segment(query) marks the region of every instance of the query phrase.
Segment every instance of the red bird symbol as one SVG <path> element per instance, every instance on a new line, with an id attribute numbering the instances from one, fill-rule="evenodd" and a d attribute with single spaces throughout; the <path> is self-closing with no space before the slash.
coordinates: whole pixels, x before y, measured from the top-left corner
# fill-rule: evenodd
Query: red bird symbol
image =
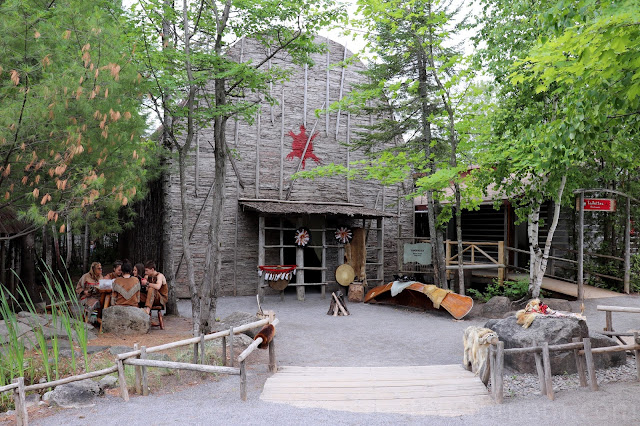
<path id="1" fill-rule="evenodd" d="M 302 156 L 309 137 L 306 132 L 305 125 L 300 125 L 300 134 L 295 134 L 290 130 L 288 134 L 293 138 L 292 147 L 292 151 L 285 158 L 292 161 L 295 157 L 302 158 L 302 169 L 305 169 L 305 161 L 309 158 L 313 159 L 316 163 L 320 163 L 321 161 L 313 152 L 313 140 L 318 136 L 319 132 L 317 132 L 311 136 L 307 150 L 304 154 L 304 159 Z"/>

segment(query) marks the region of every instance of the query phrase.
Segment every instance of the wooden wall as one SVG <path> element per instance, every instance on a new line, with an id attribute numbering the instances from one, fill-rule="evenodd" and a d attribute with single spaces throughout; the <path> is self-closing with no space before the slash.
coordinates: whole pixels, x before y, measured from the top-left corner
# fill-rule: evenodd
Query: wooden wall
<path id="1" fill-rule="evenodd" d="M 401 187 L 385 188 L 374 182 L 349 181 L 344 176 L 291 182 L 290 176 L 297 170 L 300 159 L 289 160 L 285 158 L 292 150 L 292 138 L 288 133 L 300 134 L 300 126 L 306 123 L 307 135 L 314 126 L 318 135 L 313 141 L 313 153 L 321 160 L 321 164 L 338 163 L 342 164 L 364 158 L 361 152 L 347 153 L 347 148 L 341 144 L 354 137 L 362 125 L 372 123 L 369 117 L 358 117 L 336 112 L 316 118 L 314 111 L 323 107 L 329 97 L 329 104 L 339 99 L 341 85 L 343 96 L 363 77 L 357 73 L 364 66 L 358 61 L 344 68 L 334 65 L 344 60 L 346 47 L 328 40 L 329 52 L 313 55 L 314 65 L 306 69 L 292 64 L 284 53 L 271 60 L 271 65 L 292 69 L 293 73 L 287 82 L 273 86 L 271 94 L 279 100 L 280 105 L 271 106 L 264 102 L 253 124 L 230 120 L 227 127 L 227 143 L 237 154 L 238 170 L 245 185 L 244 189 L 239 188 L 234 170 L 228 162 L 223 232 L 222 295 L 247 295 L 256 293 L 258 280 L 257 263 L 258 218 L 256 212 L 242 211 L 237 202 L 238 198 L 284 198 L 291 187 L 290 200 L 306 200 L 360 203 L 368 207 L 400 214 L 400 219 L 385 219 L 385 277 L 392 278 L 396 261 L 395 247 L 399 221 L 404 237 L 413 235 L 413 203 L 406 201 L 396 202 L 405 193 Z M 192 240 L 197 282 L 202 278 L 208 225 L 211 212 L 211 197 L 206 198 L 214 179 L 213 127 L 199 129 L 188 176 L 190 228 L 195 226 Z M 232 57 L 255 63 L 265 57 L 266 49 L 250 39 L 236 44 L 228 53 Z M 182 256 L 181 241 L 180 205 L 176 203 L 171 213 L 173 217 L 172 236 L 176 269 Z M 180 296 L 188 296 L 185 280 L 184 263 L 176 275 Z M 179 200 L 178 173 L 174 170 L 172 175 L 173 200 Z M 316 167 L 317 163 L 309 158 L 305 165 L 305 171 Z M 371 231 L 369 245 L 375 245 L 375 232 Z M 329 270 L 326 275 L 332 279 L 334 270 Z M 346 49 L 346 58 L 353 54 Z M 328 42 L 323 37 L 318 42 Z"/>

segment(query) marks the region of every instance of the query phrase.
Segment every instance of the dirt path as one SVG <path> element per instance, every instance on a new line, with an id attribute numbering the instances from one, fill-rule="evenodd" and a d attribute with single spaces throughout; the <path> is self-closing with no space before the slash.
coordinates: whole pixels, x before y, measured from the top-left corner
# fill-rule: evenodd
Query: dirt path
<path id="1" fill-rule="evenodd" d="M 267 378 L 266 352 L 252 355 L 258 363 L 251 366 L 248 372 L 248 401 L 244 402 L 239 399 L 239 381 L 237 376 L 220 377 L 216 380 L 208 379 L 204 384 L 183 388 L 173 393 L 160 395 L 153 389 L 150 397 L 133 397 L 127 404 L 114 395 L 101 398 L 96 406 L 83 412 L 75 410 L 64 410 L 31 423 L 40 425 L 149 424 L 167 425 L 172 424 L 319 424 L 461 424 L 482 425 L 528 423 L 560 423 L 566 425 L 609 423 L 619 425 L 637 424 L 640 414 L 640 383 L 632 382 L 603 385 L 599 393 L 581 389 L 557 392 L 555 402 L 539 395 L 531 395 L 525 398 L 506 398 L 504 404 L 483 409 L 477 415 L 448 418 L 433 416 L 414 417 L 402 415 L 363 414 L 314 409 L 298 409 L 287 405 L 263 402 L 259 398 L 264 383 Z M 326 315 L 329 301 L 311 293 L 305 302 L 298 302 L 293 295 L 288 295 L 282 303 L 278 296 L 268 296 L 262 308 L 275 310 L 281 322 L 277 332 L 278 361 L 281 365 L 304 366 L 328 366 L 439 365 L 460 363 L 462 358 L 462 332 L 468 325 L 482 325 L 487 320 L 479 318 L 457 322 L 443 312 L 426 313 L 385 306 L 350 304 L 351 317 L 332 317 Z M 597 304 L 640 306 L 640 297 L 620 297 L 604 301 L 592 300 L 585 304 L 589 327 L 597 331 L 604 326 L 604 313 L 594 312 Z M 222 317 L 234 311 L 255 312 L 255 297 L 220 298 L 218 316 Z M 640 316 L 614 315 L 614 327 L 622 329 L 640 326 Z M 183 314 L 188 314 L 188 304 L 182 304 Z"/>

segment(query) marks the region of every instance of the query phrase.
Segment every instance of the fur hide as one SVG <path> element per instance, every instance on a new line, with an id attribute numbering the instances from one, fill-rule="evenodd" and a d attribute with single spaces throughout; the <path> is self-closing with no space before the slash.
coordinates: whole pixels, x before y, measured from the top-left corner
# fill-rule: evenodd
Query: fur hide
<path id="1" fill-rule="evenodd" d="M 260 332 L 255 336 L 254 340 L 260 337 L 264 340 L 259 344 L 258 348 L 263 349 L 268 348 L 269 344 L 275 336 L 275 328 L 272 324 L 268 324 L 260 330 Z"/>
<path id="2" fill-rule="evenodd" d="M 498 335 L 491 329 L 474 326 L 471 326 L 465 329 L 463 338 L 464 350 L 463 364 L 466 369 L 471 371 L 480 376 L 483 383 L 487 384 L 489 377 L 489 366 L 488 362 L 489 346 L 494 339 L 498 339 Z"/>

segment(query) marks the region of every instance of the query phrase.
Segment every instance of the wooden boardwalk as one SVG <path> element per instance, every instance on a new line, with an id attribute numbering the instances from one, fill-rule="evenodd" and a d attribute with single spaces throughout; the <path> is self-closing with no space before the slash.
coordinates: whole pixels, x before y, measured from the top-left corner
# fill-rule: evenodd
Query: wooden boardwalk
<path id="1" fill-rule="evenodd" d="M 541 288 L 547 290 L 577 298 L 578 288 L 577 284 L 544 276 Z M 584 299 L 590 299 L 603 298 L 623 296 L 625 294 L 591 286 L 584 284 Z M 527 274 L 513 273 L 508 273 L 507 279 L 515 281 L 522 279 L 528 279 L 529 275 Z M 497 272 L 483 270 L 473 274 L 473 275 L 491 278 L 497 278 Z"/>
<path id="2" fill-rule="evenodd" d="M 475 413 L 480 408 L 494 404 L 485 387 L 477 376 L 466 370 L 460 365 L 436 365 L 430 366 L 376 367 L 303 367 L 285 366 L 279 367 L 278 372 L 267 380 L 260 398 L 265 401 L 288 404 L 299 407 L 368 413 L 391 413 L 412 415 L 456 416 Z"/>

